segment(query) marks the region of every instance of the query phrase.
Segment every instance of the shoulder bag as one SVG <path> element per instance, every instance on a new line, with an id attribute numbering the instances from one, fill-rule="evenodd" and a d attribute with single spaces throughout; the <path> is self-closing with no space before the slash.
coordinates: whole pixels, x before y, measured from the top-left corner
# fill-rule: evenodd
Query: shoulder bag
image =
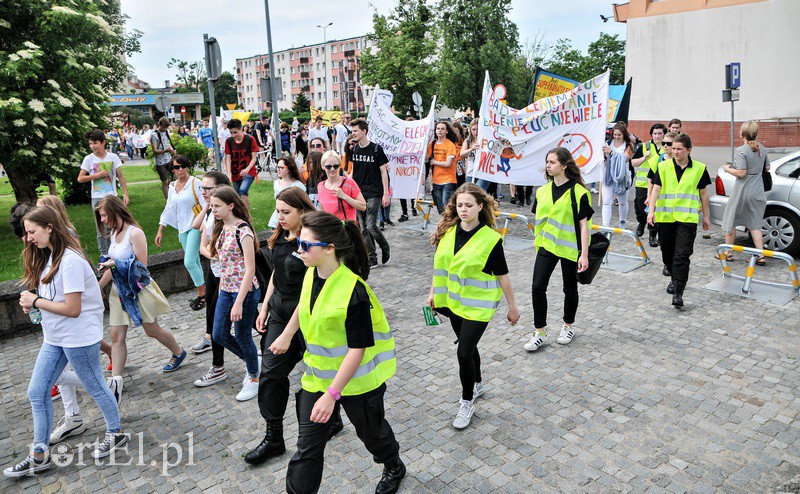
<path id="1" fill-rule="evenodd" d="M 767 159 L 766 151 L 765 150 L 764 159 L 764 163 L 762 167 L 762 178 L 764 187 L 764 191 L 767 192 L 772 189 L 773 183 L 772 177 L 770 172 L 766 169 Z"/>
<path id="2" fill-rule="evenodd" d="M 590 243 L 588 251 L 588 267 L 585 271 L 577 273 L 578 282 L 585 285 L 591 283 L 599 270 L 610 244 L 608 238 L 600 232 L 596 232 L 590 235 Z M 581 245 L 580 224 L 578 219 L 576 197 L 574 191 L 576 184 L 570 190 L 574 221 L 577 235 L 576 235 L 579 253 L 582 247 Z"/>

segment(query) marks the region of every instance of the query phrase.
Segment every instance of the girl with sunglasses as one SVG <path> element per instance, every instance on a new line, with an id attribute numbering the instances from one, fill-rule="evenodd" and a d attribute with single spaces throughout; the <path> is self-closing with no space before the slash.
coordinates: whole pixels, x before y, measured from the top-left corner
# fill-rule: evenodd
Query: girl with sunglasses
<path id="1" fill-rule="evenodd" d="M 284 330 L 297 306 L 306 268 L 298 253 L 297 239 L 300 233 L 302 214 L 315 211 L 315 207 L 303 192 L 295 188 L 289 188 L 279 194 L 276 201 L 279 224 L 268 242 L 272 264 L 275 268 L 270 279 L 265 300 L 256 322 L 256 330 L 266 335 L 261 339 L 262 361 L 258 398 L 260 411 L 266 422 L 266 434 L 262 442 L 244 457 L 249 464 L 259 464 L 268 459 L 282 454 L 285 450 L 283 431 L 283 419 L 288 403 L 290 386 L 289 375 L 302 357 L 306 346 L 301 335 L 295 334 L 287 351 L 280 354 L 271 353 L 268 348 Z M 340 415 L 336 413 L 330 437 L 343 429 Z"/>
<path id="2" fill-rule="evenodd" d="M 47 207 L 35 207 L 23 216 L 26 244 L 22 255 L 24 275 L 21 281 L 29 291 L 20 293 L 20 304 L 26 313 L 37 308 L 41 313 L 41 323 L 44 339 L 35 363 L 28 390 L 33 416 L 34 434 L 32 451 L 22 461 L 3 470 L 6 477 L 20 477 L 38 473 L 54 467 L 49 452 L 49 438 L 54 414 L 50 391 L 56 380 L 69 363 L 100 409 L 106 422 L 105 440 L 98 444 L 92 455 L 95 459 L 108 456 L 113 450 L 125 443 L 126 437 L 121 431 L 119 412 L 113 397 L 104 383 L 100 361 L 100 344 L 103 334 L 103 304 L 101 292 L 91 265 L 77 238 L 70 234 L 54 209 Z"/>
<path id="3" fill-rule="evenodd" d="M 233 187 L 219 185 L 213 193 L 210 202 L 215 222 L 209 249 L 210 257 L 218 257 L 221 269 L 219 292 L 215 310 L 212 338 L 245 362 L 247 369 L 242 388 L 236 397 L 237 401 L 246 401 L 256 396 L 258 392 L 259 372 L 259 360 L 251 329 L 256 316 L 261 290 L 256 275 L 255 253 L 258 248 L 258 240 L 251 225 L 249 212 L 242 199 Z M 232 323 L 234 327 L 234 336 L 230 333 Z"/>
<path id="4" fill-rule="evenodd" d="M 295 187 L 300 189 L 305 192 L 306 188 L 301 179 L 300 172 L 294 159 L 290 156 L 284 156 L 277 161 L 276 168 L 279 179 L 273 182 L 274 195 L 275 199 L 279 193 L 290 187 Z M 278 215 L 277 210 L 274 210 L 268 224 L 270 228 L 275 229 L 278 225 Z"/>
<path id="5" fill-rule="evenodd" d="M 366 201 L 359 187 L 353 179 L 340 175 L 341 159 L 339 155 L 333 151 L 328 151 L 322 157 L 323 168 L 327 178 L 318 185 L 318 194 L 317 198 L 321 209 L 333 214 L 342 220 L 349 220 L 356 221 L 356 211 L 366 211 Z"/>
<path id="6" fill-rule="evenodd" d="M 369 274 L 369 262 L 367 248 L 358 225 L 352 221 L 343 221 L 330 213 L 319 211 L 304 214 L 301 219 L 302 230 L 298 239 L 300 256 L 308 269 L 304 276 L 298 305 L 281 335 L 270 345 L 269 350 L 275 354 L 284 354 L 289 348 L 300 326 L 307 346 L 303 358 L 307 370 L 302 378 L 302 390 L 296 395 L 299 427 L 296 453 L 289 462 L 286 478 L 287 492 L 318 492 L 324 466 L 324 450 L 333 425 L 331 420 L 340 406 L 344 408 L 359 437 L 376 462 L 384 465 L 383 474 L 374 492 L 384 494 L 396 492 L 407 470 L 399 457 L 399 446 L 384 413 L 385 382 L 395 373 L 396 365 L 394 339 L 380 302 L 365 281 Z"/>
<path id="7" fill-rule="evenodd" d="M 177 180 L 169 184 L 167 201 L 160 218 L 158 231 L 154 240 L 157 247 L 161 247 L 165 227 L 170 226 L 178 230 L 180 243 L 184 251 L 184 264 L 197 290 L 197 296 L 190 304 L 190 308 L 195 311 L 203 309 L 206 303 L 206 290 L 204 276 L 199 256 L 200 236 L 200 231 L 191 227 L 196 214 L 195 209 L 203 209 L 206 205 L 206 201 L 203 197 L 201 181 L 190 174 L 191 163 L 184 155 L 176 155 L 171 162 L 171 167 Z"/>
<path id="8" fill-rule="evenodd" d="M 231 186 L 230 180 L 224 173 L 217 171 L 209 171 L 202 178 L 202 195 L 206 202 L 206 207 L 195 217 L 192 227 L 201 231 L 200 253 L 210 260 L 205 280 L 207 291 L 206 318 L 206 332 L 199 342 L 192 349 L 193 353 L 197 354 L 212 350 L 212 366 L 202 377 L 193 383 L 198 387 L 207 387 L 227 379 L 227 374 L 224 367 L 224 347 L 212 339 L 213 326 L 221 273 L 221 268 L 218 258 L 211 256 L 209 248 L 215 222 L 210 206 L 211 195 L 217 187 L 225 185 Z"/>

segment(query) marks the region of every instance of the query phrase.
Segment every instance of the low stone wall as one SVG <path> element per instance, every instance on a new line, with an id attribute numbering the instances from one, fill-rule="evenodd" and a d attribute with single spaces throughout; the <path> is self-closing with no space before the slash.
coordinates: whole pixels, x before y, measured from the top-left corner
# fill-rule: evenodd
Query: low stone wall
<path id="1" fill-rule="evenodd" d="M 191 278 L 183 265 L 183 250 L 176 250 L 167 252 L 153 254 L 148 257 L 148 265 L 152 279 L 156 280 L 162 291 L 167 294 L 189 290 L 194 288 Z M 39 326 L 31 323 L 28 315 L 24 313 L 19 305 L 19 294 L 22 289 L 17 279 L 0 283 L 0 338 L 10 337 L 18 334 L 35 330 L 39 330 Z M 263 231 L 258 234 L 260 245 L 266 252 L 266 241 L 269 235 L 268 231 Z M 208 261 L 201 256 L 204 271 L 208 269 Z"/>

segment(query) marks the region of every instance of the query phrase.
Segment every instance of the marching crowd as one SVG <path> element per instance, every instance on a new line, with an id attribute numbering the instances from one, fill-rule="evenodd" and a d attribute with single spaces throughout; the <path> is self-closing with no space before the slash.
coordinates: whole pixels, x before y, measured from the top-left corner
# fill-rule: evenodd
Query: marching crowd
<path id="1" fill-rule="evenodd" d="M 265 255 L 253 225 L 247 196 L 256 174 L 256 157 L 273 139 L 264 121 L 254 125 L 255 136 L 238 119 L 227 122 L 224 146 L 225 172 L 209 171 L 200 179 L 189 174 L 193 163 L 176 153 L 164 118 L 150 136 L 166 202 L 154 240 L 159 246 L 168 226 L 176 230 L 185 253 L 184 265 L 198 291 L 189 308 L 205 311 L 206 325 L 192 353 L 212 352 L 211 366 L 193 385 L 206 388 L 227 379 L 226 351 L 242 361 L 245 373 L 236 401 L 256 399 L 265 424 L 264 438 L 243 459 L 256 465 L 285 452 L 283 422 L 290 396 L 289 374 L 303 360 L 302 389 L 295 395 L 299 427 L 296 451 L 289 463 L 286 481 L 287 492 L 317 492 L 322 478 L 325 444 L 343 428 L 340 412 L 342 407 L 375 461 L 385 467 L 375 493 L 396 492 L 406 472 L 396 439 L 383 411 L 386 382 L 396 371 L 395 340 L 380 301 L 367 283 L 372 267 L 391 262 L 391 248 L 381 228 L 390 223 L 391 186 L 387 158 L 380 145 L 368 140 L 368 122 L 346 115 L 330 130 L 318 119 L 311 130 L 296 122 L 294 142 L 287 123 L 278 132 L 287 152 L 277 157 L 274 211 Z M 103 459 L 127 441 L 119 414 L 125 392 L 126 336 L 129 327 L 139 328 L 170 351 L 162 372 L 175 372 L 189 354 L 157 320 L 172 309 L 147 268 L 147 236 L 128 208 L 129 199 L 119 157 L 109 149 L 104 131 L 86 133 L 90 150 L 81 167 L 79 182 L 90 182 L 100 258 L 95 271 L 59 198 L 44 196 L 36 206 L 18 205 L 12 213 L 12 226 L 24 243 L 22 257 L 25 270 L 20 305 L 42 328 L 45 336 L 27 389 L 34 417 L 32 454 L 3 472 L 13 478 L 51 469 L 50 446 L 85 431 L 75 393 L 78 383 L 88 391 L 106 419 L 105 435 L 91 455 Z M 462 430 L 469 425 L 483 390 L 478 344 L 504 297 L 507 302 L 507 320 L 514 325 L 520 320 L 501 237 L 494 227 L 499 187 L 472 176 L 478 149 L 476 120 L 466 128 L 458 122 L 438 121 L 425 168 L 440 219 L 430 242 L 436 247 L 427 306 L 449 319 L 456 335 L 461 397 L 452 426 Z M 711 183 L 705 164 L 691 158 L 692 141 L 676 121 L 652 126 L 650 141 L 635 146 L 624 124 L 616 124 L 604 151 L 607 157 L 601 199 L 603 225 L 609 225 L 615 198 L 619 206 L 620 227 L 626 226 L 629 189 L 635 187 L 634 205 L 638 236 L 648 228 L 651 244 L 660 245 L 673 305 L 681 307 L 698 223 L 709 229 L 707 185 Z M 594 196 L 567 148 L 553 148 L 546 156 L 547 183 L 535 191 L 525 186 L 512 187 L 512 202 L 533 207 L 536 256 L 531 287 L 535 330 L 523 349 L 536 352 L 547 340 L 547 288 L 556 265 L 560 263 L 565 297 L 563 319 L 556 341 L 564 346 L 573 340 L 578 303 L 578 274 L 588 270 Z M 730 171 L 743 177 L 769 163 L 756 139 L 758 128 L 750 121 L 741 128 L 744 145 Z M 108 284 L 110 343 L 103 338 L 104 290 Z M 63 397 L 64 417 L 54 426 L 53 395 Z M 103 379 L 99 353 L 109 355 L 111 378 Z M 734 212 L 726 225 L 754 227 Z M 408 220 L 407 202 L 402 200 L 400 221 Z M 204 274 L 199 256 L 208 258 L 210 267 Z M 206 121 L 197 136 L 207 143 Z"/>

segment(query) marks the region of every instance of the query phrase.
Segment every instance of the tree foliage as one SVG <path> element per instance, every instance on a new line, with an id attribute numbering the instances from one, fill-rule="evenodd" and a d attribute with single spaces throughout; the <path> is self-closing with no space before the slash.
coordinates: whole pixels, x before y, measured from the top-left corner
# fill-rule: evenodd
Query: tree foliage
<path id="1" fill-rule="evenodd" d="M 509 81 L 513 78 L 515 58 L 519 55 L 518 28 L 509 18 L 508 13 L 511 8 L 511 0 L 441 0 L 438 7 L 442 14 L 441 31 L 443 42 L 438 64 L 439 97 L 441 102 L 452 108 L 461 108 L 470 107 L 476 110 L 483 86 L 485 71 L 489 71 L 493 82 Z M 523 88 L 509 87 L 506 82 L 509 98 L 517 92 L 524 92 Z"/>
<path id="2" fill-rule="evenodd" d="M 293 110 L 295 114 L 300 114 L 310 112 L 310 100 L 306 97 L 305 93 L 301 92 L 297 96 L 293 104 Z"/>
<path id="3" fill-rule="evenodd" d="M 36 184 L 33 178 L 43 173 L 51 173 L 61 178 L 64 185 L 64 199 L 69 202 L 88 199 L 88 187 L 75 184 L 79 166 L 87 149 L 83 135 L 88 130 L 107 125 L 109 91 L 117 88 L 127 70 L 122 57 L 126 50 L 135 48 L 135 43 L 126 45 L 119 0 L 4 0 L 0 5 L 0 102 L 0 161 L 6 169 L 17 200 L 32 202 L 36 200 Z"/>
<path id="4" fill-rule="evenodd" d="M 201 83 L 205 83 L 206 79 L 205 61 L 201 60 L 190 62 L 174 58 L 171 58 L 167 64 L 167 68 L 172 68 L 176 69 L 176 80 L 180 83 L 184 84 L 187 89 L 198 92 L 200 91 Z"/>
<path id="5" fill-rule="evenodd" d="M 586 81 L 610 68 L 610 84 L 624 84 L 625 58 L 625 41 L 619 39 L 617 35 L 612 35 L 605 33 L 601 33 L 598 39 L 590 44 L 586 54 L 572 47 L 570 39 L 559 39 L 555 46 L 552 59 L 546 68 L 559 75 L 581 82 Z"/>
<path id="6" fill-rule="evenodd" d="M 436 51 L 436 40 L 432 35 L 435 31 L 435 16 L 423 0 L 413 0 L 406 2 L 399 2 L 392 13 L 387 17 L 374 12 L 373 25 L 374 33 L 369 37 L 374 43 L 374 51 L 363 51 L 361 60 L 364 80 L 366 84 L 391 90 L 394 95 L 393 104 L 396 109 L 402 112 L 413 109 L 412 95 L 415 91 L 420 93 L 424 102 L 429 101 L 435 92 L 436 75 L 434 66 L 432 61 Z"/>

